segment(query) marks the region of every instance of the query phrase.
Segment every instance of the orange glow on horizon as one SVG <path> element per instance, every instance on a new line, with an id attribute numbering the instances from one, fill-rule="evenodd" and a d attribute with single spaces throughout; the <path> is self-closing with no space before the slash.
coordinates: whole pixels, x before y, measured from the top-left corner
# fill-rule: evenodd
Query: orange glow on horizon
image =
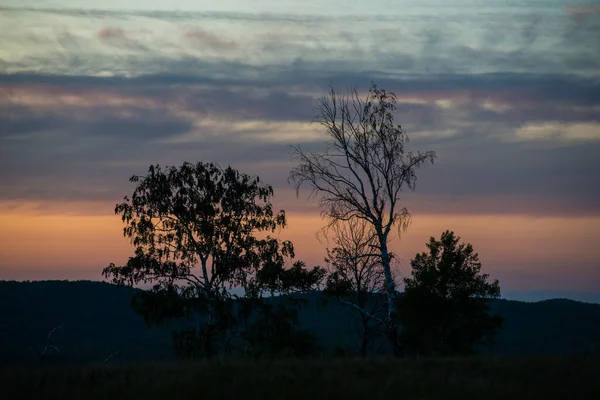
<path id="1" fill-rule="evenodd" d="M 413 222 L 399 241 L 396 236 L 390 246 L 398 255 L 401 276 L 407 273 L 410 260 L 418 252 L 425 251 L 425 244 L 431 235 L 438 238 L 443 230 L 452 229 L 463 241 L 472 243 L 482 262 L 484 271 L 491 274 L 517 274 L 516 281 L 519 273 L 546 276 L 549 280 L 559 282 L 565 274 L 590 274 L 600 256 L 600 249 L 592 243 L 600 233 L 600 218 L 572 218 L 481 215 L 468 216 L 413 214 Z M 132 253 L 132 247 L 122 233 L 122 223 L 117 215 L 39 214 L 25 208 L 16 210 L 0 209 L 0 216 L 4 228 L 0 233 L 0 279 L 22 279 L 19 271 L 26 271 L 27 279 L 38 271 L 47 277 L 52 270 L 59 270 L 66 274 L 86 271 L 100 279 L 100 270 L 111 262 L 123 264 Z M 321 217 L 315 213 L 292 213 L 288 214 L 289 227 L 278 234 L 280 238 L 293 241 L 297 258 L 306 261 L 308 265 L 322 265 L 327 243 L 325 239 L 316 237 L 316 233 L 324 225 Z M 584 269 L 577 272 L 578 264 Z M 579 276 L 584 283 L 585 276 Z"/>

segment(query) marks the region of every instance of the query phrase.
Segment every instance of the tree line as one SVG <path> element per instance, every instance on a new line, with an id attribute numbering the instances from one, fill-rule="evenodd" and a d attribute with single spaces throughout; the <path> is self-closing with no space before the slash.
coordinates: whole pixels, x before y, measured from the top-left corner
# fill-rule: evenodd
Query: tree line
<path id="1" fill-rule="evenodd" d="M 488 301 L 500 296 L 499 282 L 481 273 L 481 264 L 471 245 L 462 243 L 453 231 L 446 231 L 426 244 L 428 251 L 416 255 L 411 262 L 411 275 L 402 279 L 404 291 L 399 290 L 399 279 L 392 265 L 396 256 L 389 248 L 391 232 L 406 230 L 412 217 L 399 198 L 403 189 L 415 190 L 417 169 L 437 159 L 434 151 L 414 152 L 406 148 L 408 137 L 403 128 L 394 122 L 396 95 L 375 85 L 362 97 L 355 88 L 340 94 L 332 86 L 327 94 L 317 100 L 318 112 L 313 121 L 322 126 L 329 140 L 321 152 L 308 152 L 294 146 L 293 154 L 296 165 L 289 174 L 289 182 L 295 186 L 298 196 L 304 187 L 319 204 L 326 223 L 321 232 L 333 240 L 334 246 L 327 249 L 324 266 L 309 267 L 295 256 L 293 243 L 278 239 L 277 234 L 288 225 L 285 210 L 274 210 L 271 200 L 275 190 L 257 177 L 210 162 L 184 163 L 180 166 L 151 165 L 144 176 L 133 175 L 129 180 L 136 185 L 134 191 L 114 208 L 125 225 L 123 232 L 135 248 L 134 253 L 124 265 L 111 264 L 103 270 L 103 276 L 120 285 L 152 284 L 152 288 L 135 296 L 131 304 L 149 325 L 159 325 L 174 318 L 187 318 L 189 326 L 172 334 L 176 353 L 183 358 L 207 358 L 240 352 L 256 356 L 280 355 L 295 356 L 314 354 L 318 347 L 314 335 L 298 325 L 298 311 L 303 305 L 297 294 L 320 290 L 358 313 L 361 323 L 360 355 L 367 356 L 369 345 L 376 337 L 384 336 L 394 356 L 469 354 L 490 343 L 502 325 L 502 319 L 489 313 Z"/>

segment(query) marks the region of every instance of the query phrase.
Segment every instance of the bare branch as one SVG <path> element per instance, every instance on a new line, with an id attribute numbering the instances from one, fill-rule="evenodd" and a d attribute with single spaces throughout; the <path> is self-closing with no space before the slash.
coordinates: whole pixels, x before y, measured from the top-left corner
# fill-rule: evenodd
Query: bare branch
<path id="1" fill-rule="evenodd" d="M 343 299 L 344 298 L 338 298 L 337 300 L 344 304 L 349 306 L 353 308 L 363 314 L 369 318 L 374 320 L 383 325 L 386 325 L 386 321 L 383 320 L 365 310 L 365 309 L 361 308 L 357 305 L 356 304 Z"/>
<path id="2" fill-rule="evenodd" d="M 112 353 L 103 360 L 103 363 L 106 363 L 111 360 L 111 359 L 119 354 L 120 354 L 120 350 L 117 350 Z"/>
<path id="3" fill-rule="evenodd" d="M 63 326 L 62 324 L 53 328 L 48 334 L 46 339 L 46 343 L 44 347 L 41 351 L 36 347 L 32 345 L 31 347 L 36 351 L 37 356 L 36 363 L 40 363 L 43 357 L 47 354 L 49 350 L 54 350 L 57 354 L 61 354 L 59 348 L 52 343 L 52 337 L 57 330 L 61 329 Z"/>
<path id="4" fill-rule="evenodd" d="M 392 227 L 397 226 L 399 235 L 410 224 L 410 215 L 407 210 L 399 205 L 401 188 L 415 189 L 416 169 L 428 161 L 433 162 L 436 157 L 435 152 L 415 153 L 406 151 L 405 145 L 409 138 L 400 125 L 394 124 L 394 113 L 396 109 L 396 97 L 394 93 L 388 92 L 373 85 L 365 97 L 361 98 L 355 88 L 351 88 L 348 93 L 338 93 L 330 86 L 328 95 L 317 99 L 318 114 L 312 119 L 324 128 L 329 140 L 324 152 L 315 153 L 304 152 L 300 147 L 294 147 L 293 157 L 299 163 L 290 173 L 289 182 L 294 184 L 298 196 L 301 186 L 307 186 L 311 189 L 309 197 L 317 199 L 322 210 L 322 215 L 328 220 L 326 226 L 321 230 L 325 235 L 334 230 L 337 223 L 359 220 L 369 223 L 377 240 L 377 248 L 385 279 L 385 289 L 388 299 L 388 321 L 390 328 L 390 339 L 395 347 L 397 340 L 391 338 L 397 333 L 395 304 L 396 286 L 390 263 L 392 256 L 388 249 L 389 235 Z M 353 261 L 346 257 L 347 262 Z"/>

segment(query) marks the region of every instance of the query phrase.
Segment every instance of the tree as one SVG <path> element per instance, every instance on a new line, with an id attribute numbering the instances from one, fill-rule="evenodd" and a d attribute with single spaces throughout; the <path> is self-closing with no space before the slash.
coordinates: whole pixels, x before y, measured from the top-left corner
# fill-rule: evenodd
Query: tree
<path id="1" fill-rule="evenodd" d="M 53 342 L 53 336 L 55 332 L 61 329 L 63 326 L 62 324 L 53 328 L 48 334 L 46 338 L 46 343 L 44 347 L 40 349 L 33 344 L 30 345 L 36 353 L 36 363 L 40 364 L 42 360 L 46 356 L 50 354 L 50 349 L 56 354 L 60 354 L 60 350 Z"/>
<path id="2" fill-rule="evenodd" d="M 301 261 L 296 261 L 291 269 L 285 268 L 285 262 L 295 257 L 292 242 L 279 240 L 269 235 L 286 226 L 285 211 L 274 212 L 270 199 L 274 188 L 260 184 L 259 178 L 240 173 L 230 167 L 223 169 L 216 164 L 199 162 L 195 164 L 185 163 L 178 167 L 168 167 L 164 170 L 158 165 L 150 167 L 146 176 L 134 176 L 129 180 L 137 184 L 132 196 L 115 207 L 115 213 L 120 214 L 125 226 L 123 231 L 135 247 L 135 255 L 123 266 L 118 267 L 112 263 L 103 270 L 103 276 L 112 278 L 113 283 L 133 286 L 142 283 L 153 283 L 152 290 L 141 292 L 133 301 L 134 309 L 145 318 L 148 324 L 160 324 L 169 319 L 185 317 L 196 321 L 195 326 L 174 334 L 175 346 L 180 355 L 192 357 L 201 356 L 210 357 L 215 354 L 218 343 L 222 353 L 241 324 L 260 303 L 265 293 L 290 293 L 314 288 L 323 277 L 324 271 L 317 267 L 309 271 Z M 237 286 L 245 291 L 243 296 L 232 295 L 230 289 Z"/>
<path id="3" fill-rule="evenodd" d="M 379 88 L 374 84 L 363 100 L 354 88 L 347 94 L 339 94 L 331 87 L 328 95 L 320 98 L 317 102 L 319 112 L 313 120 L 324 127 L 329 138 L 326 149 L 319 153 L 305 152 L 299 147 L 294 147 L 294 157 L 299 164 L 291 171 L 289 180 L 294 183 L 298 194 L 301 186 L 306 185 L 312 189 L 310 197 L 317 197 L 323 214 L 329 221 L 327 228 L 339 222 L 357 219 L 364 220 L 372 226 L 377 238 L 377 253 L 384 272 L 388 311 L 387 323 L 388 339 L 396 356 L 401 355 L 398 339 L 396 300 L 396 286 L 391 267 L 392 255 L 388 249 L 391 229 L 396 226 L 400 230 L 407 227 L 410 220 L 408 210 L 400 205 L 400 193 L 403 188 L 415 189 L 416 169 L 428 161 L 433 162 L 436 156 L 434 152 L 416 153 L 405 150 L 407 135 L 400 125 L 393 124 L 396 99 L 395 94 Z"/>
<path id="4" fill-rule="evenodd" d="M 427 246 L 430 252 L 417 254 L 411 262 L 411 277 L 404 279 L 405 289 L 404 294 L 398 298 L 399 318 L 402 328 L 401 338 L 408 352 L 414 355 L 442 355 L 469 354 L 476 352 L 478 346 L 491 344 L 494 336 L 502 326 L 503 320 L 500 316 L 490 314 L 488 301 L 500 297 L 500 289 L 498 279 L 488 283 L 488 275 L 480 272 L 482 266 L 471 244 L 459 244 L 460 237 L 455 236 L 452 231 L 444 231 L 439 241 L 431 237 Z"/>
<path id="5" fill-rule="evenodd" d="M 316 336 L 309 330 L 299 327 L 299 308 L 307 303 L 307 299 L 292 299 L 292 306 L 274 301 L 262 304 L 261 311 L 244 332 L 243 337 L 248 343 L 251 349 L 250 355 L 257 356 L 291 356 L 298 357 L 314 355 L 319 351 Z"/>
<path id="6" fill-rule="evenodd" d="M 372 252 L 377 248 L 377 237 L 372 227 L 365 220 L 353 219 L 346 223 L 333 225 L 335 247 L 331 250 L 327 249 L 327 261 L 329 272 L 327 279 L 325 292 L 339 301 L 351 307 L 358 312 L 360 320 L 360 330 L 361 340 L 360 353 L 362 357 L 366 357 L 370 343 L 381 330 L 381 314 L 383 310 L 382 297 L 385 279 L 380 257 Z"/>

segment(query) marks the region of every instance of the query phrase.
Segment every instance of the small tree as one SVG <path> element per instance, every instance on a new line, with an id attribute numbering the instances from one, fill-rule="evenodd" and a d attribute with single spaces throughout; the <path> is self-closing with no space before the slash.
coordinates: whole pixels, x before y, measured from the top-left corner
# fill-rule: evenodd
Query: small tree
<path id="1" fill-rule="evenodd" d="M 498 281 L 488 282 L 488 274 L 480 274 L 481 264 L 471 244 L 459 244 L 460 238 L 450 231 L 444 231 L 439 241 L 432 237 L 427 245 L 429 252 L 417 254 L 411 262 L 411 278 L 404 278 L 405 290 L 398 300 L 399 310 L 399 319 L 402 326 L 401 339 L 408 353 L 415 355 L 446 355 L 475 353 L 480 345 L 490 345 L 494 336 L 502 326 L 503 319 L 496 315 L 491 315 L 489 309 L 489 300 L 500 297 L 500 289 Z"/>
<path id="2" fill-rule="evenodd" d="M 130 180 L 137 184 L 132 196 L 116 206 L 115 213 L 120 214 L 125 225 L 124 232 L 135 247 L 135 255 L 123 266 L 110 265 L 103 270 L 103 276 L 112 278 L 113 283 L 132 285 L 142 283 L 154 283 L 152 290 L 142 292 L 134 299 L 133 306 L 143 316 L 148 324 L 159 324 L 171 318 L 189 317 L 196 321 L 195 327 L 174 333 L 176 349 L 181 356 L 211 356 L 218 350 L 214 347 L 220 343 L 222 352 L 236 332 L 235 328 L 258 306 L 265 293 L 286 293 L 309 290 L 319 283 L 325 272 L 319 268 L 307 270 L 302 262 L 297 261 L 292 269 L 284 269 L 286 261 L 294 257 L 294 247 L 290 241 L 282 242 L 268 235 L 286 226 L 285 211 L 274 212 L 270 199 L 273 194 L 272 186 L 261 185 L 259 178 L 242 174 L 230 167 L 223 169 L 216 164 L 200 162 L 196 164 L 186 163 L 179 167 L 168 167 L 164 170 L 158 165 L 150 167 L 146 176 L 133 176 Z M 233 300 L 239 297 L 230 293 L 232 286 L 244 289 L 243 301 L 234 307 Z"/>
<path id="3" fill-rule="evenodd" d="M 312 195 L 318 197 L 323 215 L 329 219 L 330 226 L 342 221 L 357 219 L 366 221 L 372 226 L 377 238 L 376 253 L 380 259 L 384 274 L 388 309 L 387 328 L 389 341 L 396 356 L 401 354 L 398 338 L 396 300 L 396 286 L 391 267 L 392 256 L 388 247 L 390 233 L 393 227 L 406 228 L 409 222 L 409 213 L 399 202 L 401 189 L 405 188 L 414 189 L 416 181 L 416 169 L 427 161 L 433 162 L 436 154 L 430 151 L 423 153 L 406 151 L 405 145 L 408 138 L 401 126 L 394 123 L 394 112 L 396 108 L 396 95 L 373 85 L 364 99 L 353 88 L 349 94 L 339 94 L 331 87 L 328 95 L 317 100 L 319 113 L 313 120 L 324 127 L 330 140 L 322 153 L 306 153 L 298 147 L 294 148 L 294 156 L 299 164 L 290 172 L 290 181 L 294 183 L 298 193 L 301 186 L 308 185 L 312 190 Z"/>
<path id="4" fill-rule="evenodd" d="M 380 258 L 377 254 L 373 254 L 373 250 L 377 248 L 377 237 L 371 225 L 363 220 L 354 219 L 344 223 L 337 224 L 332 227 L 335 247 L 327 250 L 326 262 L 329 270 L 326 286 L 326 293 L 341 302 L 353 308 L 359 315 L 361 340 L 360 351 L 361 357 L 366 357 L 369 347 L 375 336 L 381 332 L 382 325 L 381 314 L 384 308 L 383 299 L 385 278 Z"/>

